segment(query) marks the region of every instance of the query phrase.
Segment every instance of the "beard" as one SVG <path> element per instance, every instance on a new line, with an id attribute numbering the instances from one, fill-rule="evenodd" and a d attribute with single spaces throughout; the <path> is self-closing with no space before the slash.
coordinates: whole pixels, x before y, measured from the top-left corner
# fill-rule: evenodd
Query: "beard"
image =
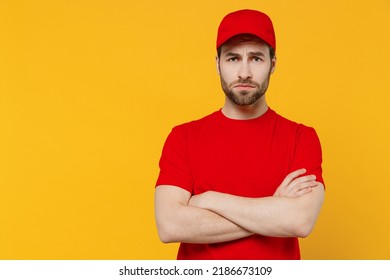
<path id="1" fill-rule="evenodd" d="M 240 79 L 236 81 L 229 84 L 225 81 L 221 74 L 221 85 L 224 92 L 227 98 L 232 102 L 237 105 L 242 106 L 246 106 L 251 105 L 255 103 L 264 95 L 268 88 L 270 76 L 270 72 L 265 80 L 261 83 L 257 83 L 249 79 L 246 80 Z M 254 87 L 250 90 L 240 90 L 238 91 L 233 87 L 238 84 L 243 84 Z"/>

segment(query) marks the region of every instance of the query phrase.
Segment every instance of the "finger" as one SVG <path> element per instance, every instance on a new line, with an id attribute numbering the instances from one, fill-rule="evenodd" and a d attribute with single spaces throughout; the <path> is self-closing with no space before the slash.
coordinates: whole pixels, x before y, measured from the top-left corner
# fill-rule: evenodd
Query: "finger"
<path id="1" fill-rule="evenodd" d="M 289 187 L 287 191 L 286 189 L 284 196 L 285 195 L 292 197 L 296 196 L 296 192 L 297 193 L 305 189 L 308 189 L 316 187 L 318 184 L 318 182 L 314 181 L 308 181 L 310 182 L 306 182 L 298 184 L 292 187 Z"/>
<path id="2" fill-rule="evenodd" d="M 288 174 L 277 189 L 274 195 L 279 196 L 287 195 L 287 190 L 292 182 L 293 181 L 297 178 L 302 175 L 306 172 L 306 169 L 302 168 L 294 171 Z"/>
<path id="3" fill-rule="evenodd" d="M 293 180 L 302 175 L 306 173 L 306 169 L 302 168 L 304 169 L 299 169 L 288 174 L 283 181 L 281 185 L 282 186 L 284 187 L 289 185 Z"/>
<path id="4" fill-rule="evenodd" d="M 305 188 L 317 186 L 316 185 L 319 183 L 313 180 L 309 180 L 311 181 L 307 181 L 295 184 L 290 184 L 289 188 L 287 189 L 291 192 L 296 192 L 300 190 Z"/>
<path id="5" fill-rule="evenodd" d="M 307 175 L 305 176 L 299 177 L 293 180 L 288 186 L 288 188 L 292 188 L 296 186 L 297 185 L 308 182 L 311 182 L 316 180 L 316 176 L 314 175 Z"/>
<path id="6" fill-rule="evenodd" d="M 305 188 L 299 191 L 294 194 L 294 197 L 300 197 L 311 192 L 312 192 L 312 187 L 308 187 L 306 188 Z"/>

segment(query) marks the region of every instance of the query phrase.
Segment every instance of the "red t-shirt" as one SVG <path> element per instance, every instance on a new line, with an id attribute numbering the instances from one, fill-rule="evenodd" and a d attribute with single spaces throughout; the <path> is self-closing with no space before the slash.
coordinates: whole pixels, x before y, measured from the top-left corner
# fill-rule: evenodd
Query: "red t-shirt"
<path id="1" fill-rule="evenodd" d="M 266 113 L 257 118 L 248 120 L 236 120 L 225 117 L 221 110 L 215 112 L 199 120 L 180 125 L 174 128 L 166 140 L 160 161 L 160 172 L 156 185 L 172 185 L 180 187 L 194 194 L 199 194 L 209 190 L 247 197 L 261 197 L 272 196 L 277 188 L 288 174 L 300 168 L 307 168 L 307 174 L 315 174 L 318 181 L 323 183 L 321 166 L 322 158 L 320 142 L 314 129 L 291 121 L 284 118 L 269 108 Z M 282 238 L 253 235 L 248 237 L 233 241 L 211 244 L 195 244 L 181 243 L 177 258 L 184 259 L 300 259 L 299 243 L 297 238 Z"/>

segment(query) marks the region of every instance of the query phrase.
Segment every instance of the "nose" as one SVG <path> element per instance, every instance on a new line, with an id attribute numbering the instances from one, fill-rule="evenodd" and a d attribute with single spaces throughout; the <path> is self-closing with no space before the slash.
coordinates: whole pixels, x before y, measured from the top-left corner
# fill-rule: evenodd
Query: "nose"
<path id="1" fill-rule="evenodd" d="M 253 77 L 252 76 L 252 75 L 248 62 L 243 60 L 240 66 L 240 68 L 238 73 L 238 77 L 243 80 L 247 80 Z"/>

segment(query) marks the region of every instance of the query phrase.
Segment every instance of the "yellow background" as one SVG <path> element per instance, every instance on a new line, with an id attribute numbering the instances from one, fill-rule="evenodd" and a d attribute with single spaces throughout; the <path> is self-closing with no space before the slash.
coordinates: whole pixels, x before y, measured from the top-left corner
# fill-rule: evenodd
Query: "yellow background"
<path id="1" fill-rule="evenodd" d="M 301 241 L 303 259 L 390 259 L 390 196 L 389 179 L 390 153 L 390 96 L 389 72 L 390 58 L 390 4 L 389 0 L 353 1 L 258 1 L 202 1 L 48 0 L 0 0 L 0 259 L 172 259 L 176 257 L 177 244 L 164 245 L 159 241 L 155 227 L 153 208 L 154 184 L 158 174 L 158 162 L 165 139 L 174 125 L 201 117 L 222 107 L 223 97 L 214 63 L 216 30 L 221 19 L 226 13 L 243 8 L 261 9 L 273 18 L 277 36 L 277 67 L 267 94 L 270 106 L 285 117 L 315 127 L 322 141 L 324 161 L 324 175 L 327 187 L 325 203 L 315 230 L 310 237 Z"/>

